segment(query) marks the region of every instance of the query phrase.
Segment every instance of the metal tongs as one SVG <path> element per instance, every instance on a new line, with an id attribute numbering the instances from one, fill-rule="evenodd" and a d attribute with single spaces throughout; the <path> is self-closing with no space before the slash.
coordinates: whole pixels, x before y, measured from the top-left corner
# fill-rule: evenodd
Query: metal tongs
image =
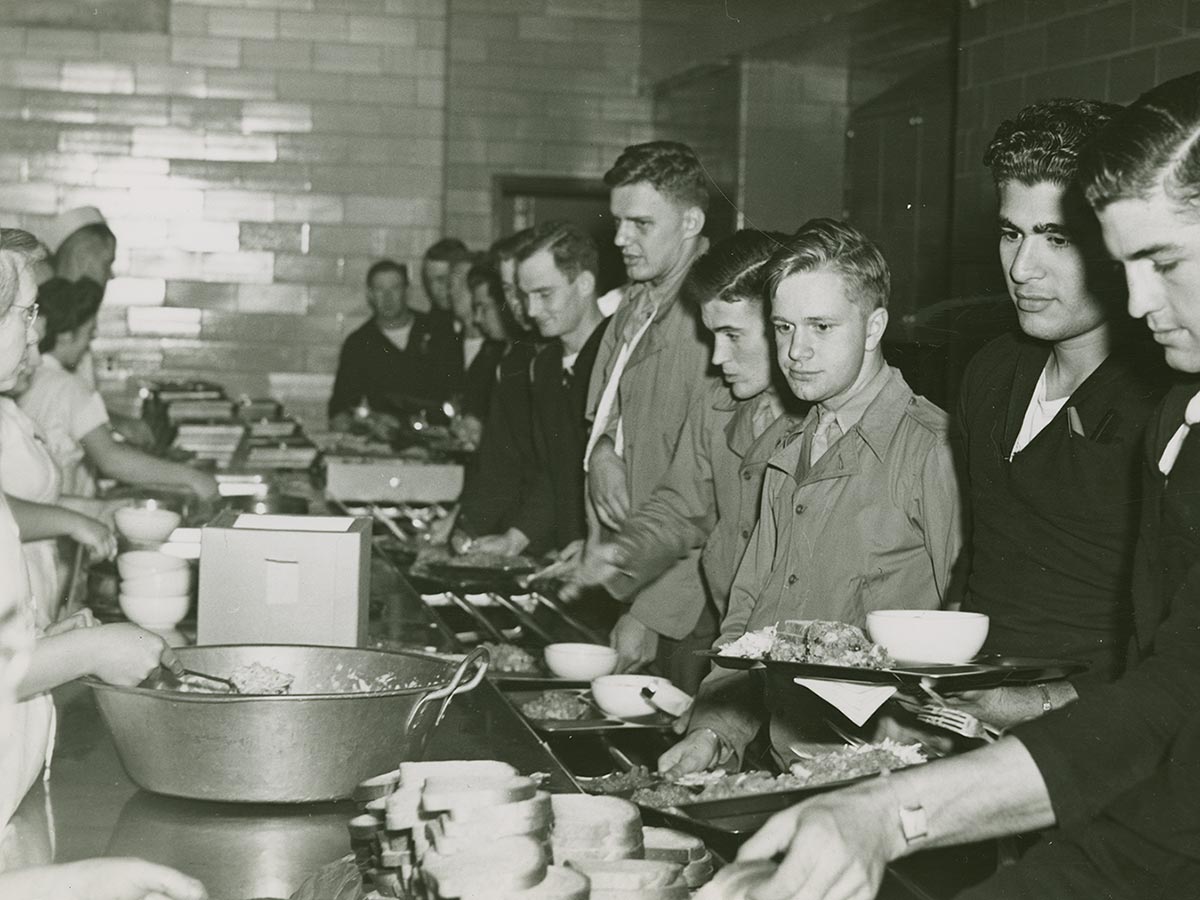
<path id="1" fill-rule="evenodd" d="M 241 692 L 235 683 L 229 679 L 182 667 L 178 672 L 166 666 L 162 666 L 157 677 L 161 681 L 173 681 L 181 684 L 198 686 L 213 693 L 240 694 Z M 221 685 L 213 689 L 212 685 Z"/>

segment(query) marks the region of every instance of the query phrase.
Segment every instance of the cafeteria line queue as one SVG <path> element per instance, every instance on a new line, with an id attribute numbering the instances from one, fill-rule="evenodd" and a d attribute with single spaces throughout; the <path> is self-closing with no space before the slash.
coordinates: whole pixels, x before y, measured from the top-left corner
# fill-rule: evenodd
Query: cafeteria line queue
<path id="1" fill-rule="evenodd" d="M 421 337 L 403 265 L 381 260 L 366 276 L 372 318 L 342 348 L 339 404 L 330 403 L 330 448 L 358 448 L 353 472 L 416 470 L 427 499 L 406 508 L 398 474 L 379 483 L 393 496 L 330 496 L 331 512 L 364 507 L 383 532 L 378 540 L 346 535 L 347 543 L 416 551 L 404 578 L 449 590 L 425 595 L 442 630 L 491 645 L 493 664 L 525 639 L 552 644 L 556 626 L 612 643 L 610 668 L 665 676 L 641 691 L 651 718 L 669 716 L 681 741 L 646 758 L 666 782 L 721 767 L 796 778 L 840 743 L 910 742 L 941 758 L 809 798 L 767 820 L 703 897 L 740 872 L 757 872 L 752 899 L 873 897 L 898 859 L 926 849 L 1054 828 L 1020 860 L 955 897 L 1187 896 L 1200 882 L 1197 831 L 1194 452 L 1197 299 L 1200 74 L 1161 84 L 1125 109 L 1080 100 L 1034 103 L 1000 126 L 984 155 L 999 197 L 999 256 L 1021 331 L 991 341 L 970 364 L 953 418 L 917 394 L 883 356 L 890 282 L 885 254 L 852 224 L 815 218 L 789 236 L 742 231 L 723 241 L 703 237 L 707 192 L 696 152 L 672 140 L 629 146 L 605 177 L 628 282 L 610 319 L 598 310 L 595 244 L 567 222 L 525 231 L 511 248 L 511 287 L 499 253 L 480 261 L 451 239 L 431 247 L 423 275 L 442 337 Z M 73 506 L 66 497 L 95 493 L 84 466 L 126 482 L 171 485 L 211 501 L 221 481 L 195 467 L 154 457 L 115 438 L 101 398 L 75 370 L 86 357 L 102 292 L 94 280 L 49 279 L 35 308 L 36 240 L 9 228 L 0 232 L 0 324 L 10 391 L 33 369 L 22 420 L 7 409 L 1 455 L 23 434 L 58 471 L 35 498 L 3 505 L 4 615 L 7 815 L 48 762 L 55 724 L 49 689 L 85 674 L 121 686 L 183 665 L 160 635 L 129 623 L 98 625 L 90 612 L 34 593 L 70 591 L 43 542 L 62 534 L 105 556 L 115 548 L 103 505 Z M 927 647 L 940 622 L 985 624 L 963 662 L 980 650 L 1011 660 L 1066 657 L 1088 665 L 1013 686 L 996 683 L 929 696 L 901 687 L 865 711 L 821 665 L 902 675 L 907 657 L 877 616 L 898 610 Z M 0 872 L 0 887 L 37 896 L 49 878 L 73 878 L 71 896 L 203 897 L 187 875 L 124 859 Z M 293 592 L 313 600 L 286 559 L 265 560 L 263 624 Z M 994 742 L 937 729 L 949 709 L 1006 732 Z M 457 398 L 474 363 L 478 452 L 467 442 Z M 444 686 L 447 699 L 478 684 L 485 668 L 471 652 Z M 628 727 L 596 685 L 573 702 Z M 484 528 L 471 525 L 480 490 L 506 503 Z M 529 594 L 485 588 L 513 573 L 528 576 Z M 463 521 L 453 522 L 454 470 L 466 484 Z M 489 717 L 536 702 L 510 689 Z M 537 697 L 542 709 L 572 705 L 560 688 Z M 436 376 L 436 390 L 409 386 L 403 371 Z M 369 335 L 378 357 L 365 374 L 359 341 Z M 523 712 L 535 729 L 560 717 Z M 234 517 L 208 526 L 259 529 Z M 37 345 L 51 360 L 39 385 Z M 369 615 L 360 586 L 360 641 Z M 427 364 L 408 362 L 415 337 Z M 395 888 L 379 867 L 375 890 Z M 681 687 L 686 712 L 670 712 Z"/>

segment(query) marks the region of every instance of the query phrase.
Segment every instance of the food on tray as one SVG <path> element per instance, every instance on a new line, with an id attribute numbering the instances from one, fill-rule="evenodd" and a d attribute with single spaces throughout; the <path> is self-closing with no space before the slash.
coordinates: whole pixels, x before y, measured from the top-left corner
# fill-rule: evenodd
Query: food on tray
<path id="1" fill-rule="evenodd" d="M 666 783 L 653 787 L 640 788 L 634 791 L 631 800 L 636 804 L 657 809 L 663 809 L 696 801 L 696 792 L 678 784 Z"/>
<path id="2" fill-rule="evenodd" d="M 650 772 L 647 766 L 637 766 L 626 772 L 617 772 L 603 776 L 580 781 L 588 793 L 614 795 L 650 786 L 658 782 L 658 777 Z"/>
<path id="3" fill-rule="evenodd" d="M 490 670 L 494 672 L 521 674 L 539 674 L 540 670 L 536 659 L 525 650 L 515 645 L 507 643 L 485 643 L 481 645 L 487 649 L 491 655 Z"/>
<path id="4" fill-rule="evenodd" d="M 256 662 L 237 667 L 229 676 L 238 692 L 242 694 L 275 695 L 288 693 L 295 676 Z"/>
<path id="5" fill-rule="evenodd" d="M 745 633 L 735 640 L 722 646 L 718 651 L 719 655 L 755 659 L 762 659 L 768 656 L 774 643 L 777 627 L 773 625 L 762 629 Z"/>
<path id="6" fill-rule="evenodd" d="M 756 659 L 862 668 L 880 669 L 890 667 L 894 661 L 883 647 L 871 641 L 858 627 L 844 623 L 818 620 L 790 620 L 748 633 L 719 649 L 719 655 Z"/>
<path id="7" fill-rule="evenodd" d="M 902 768 L 926 762 L 919 744 L 903 744 L 885 738 L 882 742 L 848 747 L 800 761 L 791 765 L 791 775 L 804 779 L 806 785 L 811 786 L 844 780 Z"/>
<path id="8" fill-rule="evenodd" d="M 492 569 L 500 571 L 521 570 L 531 570 L 536 567 L 534 561 L 527 557 L 477 551 L 469 551 L 455 556 L 448 557 L 444 564 L 456 568 L 467 568 Z"/>
<path id="9" fill-rule="evenodd" d="M 924 762 L 925 758 L 917 744 L 906 745 L 886 739 L 879 743 L 842 748 L 792 764 L 790 772 L 778 775 L 763 770 L 729 774 L 722 770 L 686 775 L 671 783 L 635 791 L 632 798 L 635 803 L 660 809 L 688 804 L 815 787 L 895 770 Z"/>
<path id="10" fill-rule="evenodd" d="M 540 697 L 521 704 L 520 710 L 527 718 L 543 720 L 579 720 L 590 712 L 591 708 L 576 690 L 545 691 Z"/>

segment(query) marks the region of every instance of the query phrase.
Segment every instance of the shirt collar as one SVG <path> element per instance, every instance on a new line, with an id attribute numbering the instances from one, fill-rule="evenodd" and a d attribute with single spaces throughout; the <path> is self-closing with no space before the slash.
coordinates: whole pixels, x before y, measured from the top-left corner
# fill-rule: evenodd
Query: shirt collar
<path id="1" fill-rule="evenodd" d="M 860 390 L 845 401 L 833 414 L 842 434 L 846 434 L 862 420 L 868 408 L 883 389 L 890 378 L 891 369 L 885 362 L 878 372 L 869 379 Z M 819 403 L 814 409 L 819 419 L 821 411 Z"/>

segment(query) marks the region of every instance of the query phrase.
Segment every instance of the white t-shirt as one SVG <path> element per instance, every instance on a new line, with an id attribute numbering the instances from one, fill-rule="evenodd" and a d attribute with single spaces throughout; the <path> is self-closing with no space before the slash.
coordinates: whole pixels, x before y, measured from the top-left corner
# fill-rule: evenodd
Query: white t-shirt
<path id="1" fill-rule="evenodd" d="M 96 495 L 95 481 L 85 459 L 81 439 L 100 426 L 108 424 L 109 420 L 101 395 L 78 376 L 64 369 L 55 357 L 47 353 L 33 375 L 29 389 L 19 398 L 19 405 L 37 425 L 47 442 L 48 448 L 61 474 L 61 489 L 64 494 L 89 497 Z"/>
<path id="2" fill-rule="evenodd" d="M 1046 373 L 1043 369 L 1034 391 L 1020 430 L 1009 457 L 1010 461 L 1030 443 L 1054 418 L 1067 402 L 1069 396 L 1054 400 L 1046 400 Z"/>
<path id="3" fill-rule="evenodd" d="M 380 330 L 389 341 L 401 351 L 406 350 L 413 327 L 413 319 L 407 325 L 395 328 L 381 328 Z"/>
<path id="4" fill-rule="evenodd" d="M 481 349 L 485 339 L 481 336 L 477 337 L 467 337 L 463 338 L 464 369 L 469 368 L 472 362 Z"/>

